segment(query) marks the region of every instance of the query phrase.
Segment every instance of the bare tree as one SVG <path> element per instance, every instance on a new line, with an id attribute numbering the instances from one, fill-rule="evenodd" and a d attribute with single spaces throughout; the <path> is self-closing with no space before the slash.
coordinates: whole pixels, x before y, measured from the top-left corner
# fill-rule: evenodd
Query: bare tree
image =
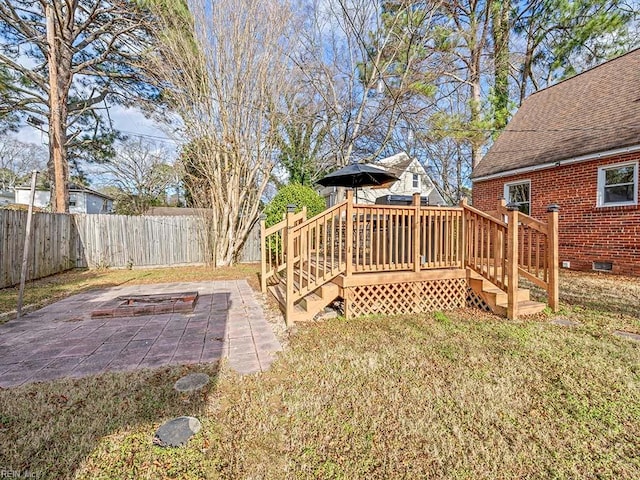
<path id="1" fill-rule="evenodd" d="M 42 170 L 46 165 L 46 161 L 47 154 L 46 149 L 38 145 L 29 143 L 25 143 L 9 137 L 5 137 L 0 140 L 0 190 L 11 190 L 29 177 L 29 173 L 34 170 Z"/>
<path id="2" fill-rule="evenodd" d="M 116 154 L 114 158 L 102 164 L 98 172 L 104 184 L 116 187 L 115 193 L 117 204 L 116 209 L 118 213 L 137 215 L 143 214 L 153 205 L 165 202 L 168 187 L 176 184 L 176 173 L 170 161 L 171 155 L 161 144 L 143 139 L 134 139 L 119 143 L 116 147 Z"/>
<path id="3" fill-rule="evenodd" d="M 186 144 L 181 157 L 185 182 L 193 206 L 207 211 L 208 240 L 214 265 L 227 265 L 235 260 L 257 219 L 262 195 L 268 182 L 278 152 L 276 131 L 285 111 L 290 67 L 287 57 L 291 12 L 286 1 L 258 0 L 250 2 L 238 0 L 222 0 L 211 2 L 200 0 L 192 3 L 193 19 L 191 24 L 183 19 L 165 16 L 161 45 L 155 58 L 158 80 L 167 87 L 163 94 L 182 119 L 181 135 Z"/>
<path id="4" fill-rule="evenodd" d="M 425 48 L 431 37 L 426 33 L 437 11 L 438 3 L 426 4 L 418 11 L 411 1 L 388 2 L 381 8 L 378 3 L 367 0 L 332 0 L 327 2 L 314 2 L 308 7 L 312 13 L 308 18 L 301 38 L 302 46 L 293 55 L 297 65 L 324 102 L 326 110 L 336 118 L 327 138 L 331 143 L 339 166 L 348 163 L 355 154 L 374 158 L 384 151 L 403 115 L 407 113 L 408 97 L 414 98 L 411 108 L 415 109 L 421 95 L 424 101 L 424 87 L 432 76 L 427 67 L 428 59 Z"/>

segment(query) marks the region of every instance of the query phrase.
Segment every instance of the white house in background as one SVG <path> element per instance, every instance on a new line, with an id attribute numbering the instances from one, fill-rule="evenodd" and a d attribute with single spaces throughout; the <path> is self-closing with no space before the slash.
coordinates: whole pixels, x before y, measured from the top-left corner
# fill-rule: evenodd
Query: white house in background
<path id="1" fill-rule="evenodd" d="M 9 205 L 14 203 L 15 201 L 15 195 L 13 190 L 0 190 L 0 207 Z"/>
<path id="2" fill-rule="evenodd" d="M 113 212 L 113 206 L 114 198 L 88 188 L 71 184 L 69 187 L 69 212 L 73 214 L 107 214 Z M 50 204 L 50 190 L 36 190 L 35 195 L 34 206 L 42 208 L 47 208 Z M 28 205 L 30 198 L 30 187 L 26 186 L 15 187 L 15 203 Z"/>
<path id="3" fill-rule="evenodd" d="M 400 179 L 392 183 L 374 187 L 365 187 L 357 189 L 357 204 L 376 204 L 406 205 L 411 204 L 413 193 L 421 193 L 422 203 L 434 206 L 447 204 L 444 199 L 422 165 L 417 159 L 409 157 L 404 151 L 395 155 L 380 160 L 370 165 L 386 170 Z M 345 198 L 345 189 L 341 187 L 323 187 L 319 193 L 325 197 L 328 207 L 340 202 Z"/>

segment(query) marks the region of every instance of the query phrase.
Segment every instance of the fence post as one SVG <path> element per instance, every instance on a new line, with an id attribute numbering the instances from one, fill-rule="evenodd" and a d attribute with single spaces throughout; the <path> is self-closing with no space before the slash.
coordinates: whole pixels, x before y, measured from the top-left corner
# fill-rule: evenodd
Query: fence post
<path id="1" fill-rule="evenodd" d="M 285 299 L 286 303 L 285 310 L 285 322 L 287 327 L 291 327 L 293 323 L 292 319 L 294 307 L 294 259 L 295 255 L 294 250 L 294 238 L 292 232 L 294 226 L 293 221 L 293 217 L 296 206 L 292 204 L 287 205 L 286 222 L 286 251 L 285 255 L 286 267 L 286 288 Z"/>
<path id="2" fill-rule="evenodd" d="M 513 320 L 517 318 L 518 314 L 518 301 L 517 296 L 519 279 L 518 268 L 518 216 L 519 212 L 517 204 L 511 203 L 507 207 L 508 212 L 507 239 L 507 295 L 508 299 L 507 312 L 507 318 Z"/>
<path id="3" fill-rule="evenodd" d="M 468 240 L 467 235 L 466 208 L 468 204 L 467 197 L 462 197 L 459 202 L 459 206 L 462 210 L 461 215 L 461 223 L 459 236 L 460 250 L 460 268 L 464 268 L 468 265 L 466 265 L 468 254 Z"/>
<path id="4" fill-rule="evenodd" d="M 260 220 L 260 244 L 261 266 L 261 291 L 265 294 L 267 290 L 266 275 L 267 251 L 266 244 L 266 237 L 265 233 L 266 227 L 266 215 L 261 213 Z"/>
<path id="5" fill-rule="evenodd" d="M 560 207 L 556 204 L 552 204 L 547 208 L 548 216 L 548 228 L 547 239 L 549 248 L 548 249 L 549 280 L 547 293 L 549 306 L 554 313 L 558 311 L 559 307 L 559 211 Z"/>
<path id="6" fill-rule="evenodd" d="M 347 199 L 346 212 L 345 248 L 346 264 L 345 275 L 348 277 L 352 275 L 353 265 L 353 261 L 352 254 L 353 256 L 354 221 L 353 216 L 354 212 L 353 201 L 353 191 L 349 189 L 346 193 L 346 201 Z"/>
<path id="7" fill-rule="evenodd" d="M 23 297 L 28 266 L 28 261 L 31 239 L 31 233 L 33 210 L 35 196 L 38 171 L 34 170 L 32 172 L 30 191 L 30 199 L 28 209 L 24 242 L 21 269 L 20 283 L 17 304 L 17 318 L 20 319 L 22 314 L 23 301 Z"/>
<path id="8" fill-rule="evenodd" d="M 413 229 L 413 252 L 414 272 L 420 272 L 421 268 L 421 252 L 420 237 L 421 215 L 421 197 L 420 193 L 414 193 L 413 196 L 414 216 Z"/>

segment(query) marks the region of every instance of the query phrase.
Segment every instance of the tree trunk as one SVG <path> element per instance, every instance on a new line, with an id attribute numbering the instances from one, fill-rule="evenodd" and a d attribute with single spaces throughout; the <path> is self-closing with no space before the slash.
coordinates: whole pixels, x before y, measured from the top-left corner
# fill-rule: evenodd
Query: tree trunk
<path id="1" fill-rule="evenodd" d="M 69 30 L 73 25 L 73 17 L 75 10 L 75 2 L 70 2 L 73 4 L 68 6 L 70 10 L 65 12 L 60 9 L 57 13 L 50 5 L 46 7 L 49 81 L 49 135 L 50 149 L 49 168 L 52 184 L 52 197 L 51 202 L 54 213 L 69 213 L 69 194 L 68 185 L 69 173 L 67 155 L 67 141 L 68 95 L 71 84 L 71 74 L 72 54 L 64 40 L 73 32 Z M 66 14 L 65 26 L 61 17 Z"/>
<path id="2" fill-rule="evenodd" d="M 472 134 L 470 138 L 472 162 L 472 168 L 476 167 L 482 158 L 482 147 L 484 143 L 484 134 L 481 129 L 481 92 L 479 62 L 479 55 L 472 53 L 470 69 L 470 77 L 471 102 L 470 109 L 470 123 L 473 130 Z"/>
<path id="3" fill-rule="evenodd" d="M 493 108 L 493 121 L 495 130 L 501 130 L 506 126 L 509 114 L 509 72 L 510 68 L 509 55 L 509 34 L 510 30 L 509 19 L 509 13 L 511 5 L 509 0 L 495 0 L 492 6 L 492 27 L 494 62 L 494 85 Z"/>

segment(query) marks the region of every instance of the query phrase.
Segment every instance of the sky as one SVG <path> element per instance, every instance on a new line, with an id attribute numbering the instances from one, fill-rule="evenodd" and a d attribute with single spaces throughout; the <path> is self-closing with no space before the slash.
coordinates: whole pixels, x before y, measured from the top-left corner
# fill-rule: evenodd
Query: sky
<path id="1" fill-rule="evenodd" d="M 138 109 L 115 105 L 110 108 L 109 113 L 115 128 L 128 137 L 139 137 L 157 144 L 170 154 L 170 158 L 165 159 L 172 164 L 178 149 L 178 142 L 167 134 L 167 127 L 159 124 L 148 118 Z M 47 146 L 48 142 L 47 135 L 28 125 L 24 126 L 11 136 L 22 142 Z M 81 167 L 92 187 L 97 188 L 110 181 L 104 177 L 104 173 L 100 174 L 101 167 L 97 165 L 85 164 Z"/>
<path id="2" fill-rule="evenodd" d="M 165 147 L 172 149 L 176 147 L 177 143 L 176 140 L 170 138 L 164 130 L 163 132 L 163 126 L 158 124 L 152 120 L 145 117 L 139 110 L 116 105 L 110 108 L 110 116 L 116 129 L 122 131 L 125 135 L 136 136 L 141 136 L 165 144 Z M 16 133 L 12 135 L 19 140 L 26 143 L 47 144 L 47 135 L 40 132 L 29 125 L 25 125 Z"/>

